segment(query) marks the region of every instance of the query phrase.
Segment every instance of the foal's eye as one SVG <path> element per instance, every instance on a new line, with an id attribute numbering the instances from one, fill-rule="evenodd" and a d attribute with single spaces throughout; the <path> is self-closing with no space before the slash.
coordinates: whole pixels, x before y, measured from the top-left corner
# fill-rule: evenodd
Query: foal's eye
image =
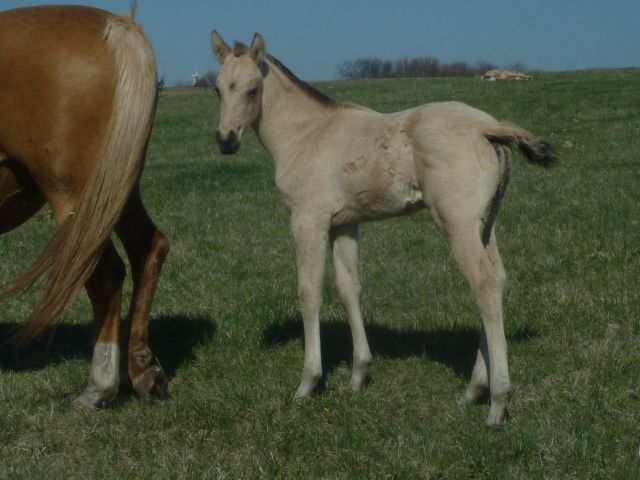
<path id="1" fill-rule="evenodd" d="M 258 87 L 255 87 L 253 88 L 247 92 L 247 95 L 252 98 L 256 96 L 258 92 Z"/>

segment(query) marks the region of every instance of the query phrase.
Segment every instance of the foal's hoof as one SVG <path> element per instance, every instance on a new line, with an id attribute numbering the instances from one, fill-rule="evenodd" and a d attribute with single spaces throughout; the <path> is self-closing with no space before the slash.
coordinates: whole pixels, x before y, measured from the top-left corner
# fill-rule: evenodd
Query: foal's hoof
<path id="1" fill-rule="evenodd" d="M 308 371 L 303 371 L 301 382 L 295 394 L 294 395 L 294 399 L 304 398 L 310 396 L 316 389 L 322 378 L 322 372 L 309 373 Z"/>
<path id="2" fill-rule="evenodd" d="M 88 386 L 83 393 L 72 402 L 73 407 L 81 411 L 88 411 L 93 412 L 108 407 L 113 401 L 117 393 L 116 391 L 108 391 L 106 392 L 97 390 L 96 387 Z"/>
<path id="3" fill-rule="evenodd" d="M 310 388 L 307 386 L 300 385 L 296 391 L 294 395 L 294 399 L 299 399 L 309 397 L 313 392 L 313 388 Z"/>
<path id="4" fill-rule="evenodd" d="M 294 395 L 294 399 L 299 399 L 308 397 L 312 395 L 316 389 L 319 382 L 319 376 L 317 380 L 315 378 L 308 381 L 303 381 L 299 386 Z"/>
<path id="5" fill-rule="evenodd" d="M 502 428 L 506 427 L 508 418 L 508 411 L 505 405 L 491 403 L 489 414 L 486 421 L 487 426 L 501 429 Z"/>
<path id="6" fill-rule="evenodd" d="M 162 399 L 168 397 L 168 384 L 169 382 L 161 367 L 157 366 L 150 366 L 145 372 L 137 377 L 135 381 L 132 381 L 133 388 L 140 397 L 147 400 L 154 398 Z"/>
<path id="7" fill-rule="evenodd" d="M 488 398 L 489 391 L 488 387 L 468 387 L 458 398 L 457 404 L 461 406 L 483 403 L 482 402 Z"/>
<path id="8" fill-rule="evenodd" d="M 350 389 L 354 392 L 358 392 L 366 388 L 370 382 L 370 377 L 367 375 L 363 377 L 361 376 L 352 376 L 349 385 Z"/>

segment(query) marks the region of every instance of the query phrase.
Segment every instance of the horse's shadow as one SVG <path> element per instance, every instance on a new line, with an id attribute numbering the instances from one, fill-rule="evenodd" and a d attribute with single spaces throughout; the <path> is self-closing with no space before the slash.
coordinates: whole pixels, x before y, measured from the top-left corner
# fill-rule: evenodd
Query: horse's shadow
<path id="1" fill-rule="evenodd" d="M 450 328 L 441 328 L 430 330 L 397 329 L 368 321 L 365 326 L 370 347 L 374 357 L 401 358 L 419 357 L 424 356 L 449 368 L 457 375 L 469 379 L 475 361 L 479 338 L 480 326 L 476 329 L 465 326 Z M 351 363 L 352 357 L 351 333 L 347 321 L 334 317 L 321 321 L 321 329 L 323 368 L 324 373 L 330 373 L 342 363 Z M 275 348 L 294 339 L 302 341 L 304 336 L 302 319 L 298 315 L 267 327 L 263 333 L 263 345 L 267 348 Z M 539 336 L 534 329 L 524 328 L 507 336 L 509 341 L 525 341 Z"/>
<path id="2" fill-rule="evenodd" d="M 89 323 L 83 324 L 61 324 L 41 337 L 24 346 L 14 346 L 8 340 L 21 324 L 15 323 L 0 323 L 0 370 L 20 372 L 37 370 L 72 359 L 91 359 L 94 327 Z M 183 315 L 171 315 L 154 318 L 149 325 L 149 344 L 157 360 L 169 378 L 173 377 L 178 368 L 186 362 L 195 359 L 195 349 L 200 345 L 208 343 L 216 333 L 216 323 L 211 318 Z"/>

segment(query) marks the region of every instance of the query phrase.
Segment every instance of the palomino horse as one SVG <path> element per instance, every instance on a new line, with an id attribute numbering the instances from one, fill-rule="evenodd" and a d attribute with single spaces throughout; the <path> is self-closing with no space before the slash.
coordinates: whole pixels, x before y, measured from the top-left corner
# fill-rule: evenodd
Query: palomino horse
<path id="1" fill-rule="evenodd" d="M 33 266 L 4 290 L 3 297 L 23 290 L 49 270 L 46 291 L 25 325 L 16 335 L 17 341 L 27 341 L 54 324 L 84 284 L 92 304 L 95 329 L 95 343 L 89 381 L 85 391 L 75 401 L 76 405 L 90 409 L 105 406 L 115 397 L 119 383 L 120 347 L 128 349 L 128 372 L 135 390 L 144 397 L 163 393 L 166 382 L 162 369 L 151 364 L 152 355 L 147 345 L 149 312 L 162 264 L 168 250 L 168 242 L 147 215 L 140 197 L 139 182 L 155 111 L 156 91 L 156 64 L 150 45 L 131 15 L 124 18 L 92 7 L 48 6 L 12 10 L 0 13 L 0 204 L 0 234 L 16 228 L 36 213 L 46 201 L 50 204 L 59 229 Z M 134 286 L 128 327 L 123 339 L 119 339 L 122 286 L 126 270 L 110 239 L 113 230 L 121 239 L 131 263 Z"/>
<path id="2" fill-rule="evenodd" d="M 277 186 L 291 215 L 291 228 L 297 256 L 299 303 L 304 322 L 305 353 L 303 373 L 296 397 L 307 396 L 313 391 L 322 375 L 319 322 L 325 254 L 329 240 L 332 246 L 338 292 L 349 318 L 353 341 L 353 371 L 350 386 L 356 391 L 365 384 L 372 358 L 366 338 L 359 303 L 360 286 L 357 269 L 358 223 L 405 214 L 428 207 L 438 228 L 449 243 L 457 263 L 470 284 L 482 316 L 484 327 L 469 387 L 460 400 L 475 403 L 489 389 L 491 402 L 487 423 L 496 426 L 505 425 L 510 387 L 502 312 L 502 293 L 506 276 L 496 244 L 494 225 L 510 173 L 510 143 L 518 146 L 531 162 L 547 166 L 553 161 L 548 145 L 517 126 L 498 122 L 486 113 L 457 102 L 435 103 L 392 114 L 381 114 L 360 106 L 335 102 L 300 80 L 266 52 L 263 38 L 256 33 L 250 48 L 238 43 L 231 49 L 214 30 L 212 37 L 213 52 L 222 66 L 215 85 L 220 99 L 220 120 L 216 135 L 221 153 L 236 153 L 246 126 L 251 125 L 275 161 Z"/>

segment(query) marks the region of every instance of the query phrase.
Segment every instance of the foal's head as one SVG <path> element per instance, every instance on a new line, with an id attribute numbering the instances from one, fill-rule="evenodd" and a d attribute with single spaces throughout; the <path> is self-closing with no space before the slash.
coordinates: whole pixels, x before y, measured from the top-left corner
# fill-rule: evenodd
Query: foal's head
<path id="1" fill-rule="evenodd" d="M 233 48 L 229 47 L 215 30 L 212 34 L 212 51 L 222 67 L 216 79 L 215 89 L 220 99 L 220 119 L 216 134 L 216 139 L 222 154 L 233 154 L 238 150 L 244 129 L 255 121 L 260 112 L 263 83 L 263 75 L 260 67 L 265 57 L 265 44 L 262 36 L 256 33 L 250 47 L 238 44 Z"/>

